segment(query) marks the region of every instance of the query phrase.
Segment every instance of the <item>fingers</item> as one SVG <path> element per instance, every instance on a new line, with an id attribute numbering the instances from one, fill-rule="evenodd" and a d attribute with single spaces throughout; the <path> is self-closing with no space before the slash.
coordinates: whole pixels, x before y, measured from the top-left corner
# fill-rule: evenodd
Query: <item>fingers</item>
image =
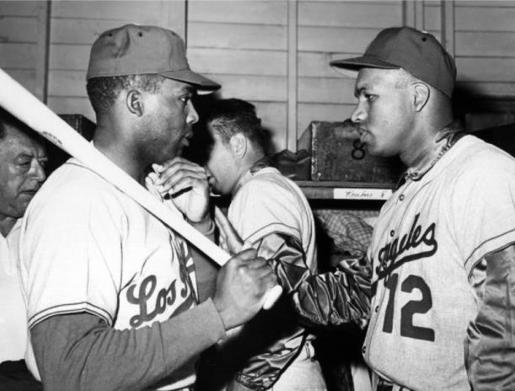
<path id="1" fill-rule="evenodd" d="M 153 164 L 152 166 L 154 170 L 158 175 L 155 185 L 161 193 L 173 194 L 187 190 L 189 188 L 200 188 L 207 192 L 208 186 L 208 179 L 207 174 L 204 168 L 183 158 L 178 157 L 169 161 L 162 165 Z"/>

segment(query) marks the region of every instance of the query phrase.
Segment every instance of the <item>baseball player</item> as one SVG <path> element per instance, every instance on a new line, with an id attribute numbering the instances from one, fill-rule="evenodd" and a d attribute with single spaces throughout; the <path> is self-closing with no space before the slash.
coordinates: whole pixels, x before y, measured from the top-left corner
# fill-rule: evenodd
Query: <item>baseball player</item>
<path id="1" fill-rule="evenodd" d="M 207 166 L 211 175 L 210 182 L 215 192 L 232 196 L 227 216 L 230 223 L 242 239 L 257 250 L 258 254 L 268 259 L 274 259 L 274 267 L 283 287 L 289 292 L 294 291 L 300 282 L 317 269 L 314 220 L 308 203 L 300 188 L 267 163 L 265 133 L 253 105 L 240 99 L 227 99 L 214 102 L 206 119 L 207 129 L 213 141 Z M 314 357 L 314 350 L 311 342 L 314 337 L 297 325 L 297 321 L 289 309 L 289 303 L 286 299 L 271 311 L 263 312 L 246 325 L 238 334 L 230 336 L 221 348 L 215 365 L 225 358 L 236 356 L 239 367 L 230 390 L 298 390 L 325 391 L 326 387 L 318 361 Z M 229 248 L 226 236 L 222 236 L 223 247 Z"/>
<path id="2" fill-rule="evenodd" d="M 55 172 L 33 200 L 22 223 L 21 272 L 28 308 L 28 322 L 31 338 L 29 357 L 30 369 L 42 379 L 45 390 L 141 390 L 145 389 L 190 390 L 195 379 L 194 364 L 198 354 L 225 336 L 225 330 L 245 322 L 258 312 L 265 290 L 273 285 L 275 278 L 270 267 L 251 250 L 240 253 L 219 270 L 214 297 L 198 305 L 194 265 L 187 243 L 126 195 L 76 160 L 72 158 Z M 154 184 L 159 188 L 165 184 L 174 192 L 192 188 L 171 201 L 199 231 L 210 234 L 214 226 L 207 212 L 208 196 L 207 176 L 202 168 L 178 157 L 191 136 L 191 126 L 199 119 L 190 99 L 197 89 L 211 91 L 219 88 L 217 84 L 189 70 L 182 39 L 172 31 L 154 26 L 125 25 L 102 33 L 92 47 L 87 75 L 89 96 L 98 119 L 93 144 L 118 166 L 143 185 L 152 163 L 164 164 Z"/>
<path id="3" fill-rule="evenodd" d="M 373 269 L 371 315 L 362 353 L 375 374 L 377 390 L 515 390 L 514 304 L 515 220 L 515 160 L 511 156 L 471 135 L 463 136 L 453 118 L 451 100 L 456 74 L 455 62 L 432 35 L 407 27 L 385 29 L 378 34 L 361 57 L 332 61 L 331 66 L 359 72 L 355 88 L 358 103 L 351 117 L 370 153 L 383 156 L 399 155 L 408 168 L 398 189 L 384 205 L 375 226 L 368 254 Z M 327 306 L 326 311 L 346 315 L 348 304 L 340 301 Z M 309 307 L 298 300 L 300 311 L 309 314 Z"/>

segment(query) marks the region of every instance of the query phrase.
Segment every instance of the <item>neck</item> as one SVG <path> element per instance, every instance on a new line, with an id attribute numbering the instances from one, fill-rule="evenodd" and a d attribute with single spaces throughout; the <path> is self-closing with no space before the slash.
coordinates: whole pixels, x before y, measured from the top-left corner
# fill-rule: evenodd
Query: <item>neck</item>
<path id="1" fill-rule="evenodd" d="M 139 162 L 130 144 L 124 138 L 117 136 L 120 134 L 115 128 L 107 129 L 104 127 L 98 126 L 95 132 L 94 143 L 96 148 L 100 151 L 110 160 L 121 169 L 134 179 L 140 183 L 143 183 L 145 166 Z"/>
<path id="2" fill-rule="evenodd" d="M 252 153 L 251 156 L 247 155 L 245 159 L 240 163 L 237 175 L 237 179 L 233 188 L 231 192 L 234 195 L 241 186 L 245 180 L 246 176 L 254 165 L 265 156 L 261 153 Z"/>
<path id="3" fill-rule="evenodd" d="M 408 143 L 409 147 L 399 157 L 408 168 L 419 168 L 431 162 L 439 153 L 442 147 L 446 142 L 444 135 L 448 132 L 452 122 L 452 116 L 443 116 L 439 118 L 431 120 L 424 119 L 422 127 L 418 128 L 414 123 L 413 135 L 412 140 Z"/>
<path id="4" fill-rule="evenodd" d="M 5 237 L 9 234 L 17 220 L 18 219 L 10 216 L 3 216 L 1 217 L 0 218 L 0 230 L 1 234 Z"/>

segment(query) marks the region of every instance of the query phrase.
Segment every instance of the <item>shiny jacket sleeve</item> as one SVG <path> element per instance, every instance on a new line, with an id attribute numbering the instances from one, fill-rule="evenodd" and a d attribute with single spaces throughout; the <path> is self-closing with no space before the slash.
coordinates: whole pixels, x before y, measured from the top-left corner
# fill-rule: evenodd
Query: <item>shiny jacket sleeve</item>
<path id="1" fill-rule="evenodd" d="M 469 380 L 474 391 L 491 390 L 507 391 L 515 389 L 515 243 L 501 250 L 486 256 L 486 279 L 482 290 L 483 294 L 483 301 L 477 316 L 469 326 L 467 339 L 466 360 Z"/>
<path id="2" fill-rule="evenodd" d="M 310 272 L 306 264 L 304 251 L 299 240 L 283 233 L 274 232 L 253 243 L 253 247 L 258 248 L 258 255 L 271 260 L 274 265 L 274 269 L 284 291 L 283 297 L 271 310 L 263 311 L 243 328 L 241 336 L 241 341 L 251 345 L 266 347 L 264 351 L 260 348 L 255 349 L 262 352 L 248 358 L 245 367 L 236 374 L 236 381 L 253 390 L 265 390 L 270 388 L 277 380 L 286 367 L 297 355 L 303 344 L 294 344 L 288 343 L 289 337 L 296 334 L 301 335 L 302 331 L 298 326 L 295 315 L 291 309 L 290 301 L 288 296 L 297 289 L 300 284 L 308 278 Z"/>
<path id="3" fill-rule="evenodd" d="M 371 269 L 364 259 L 348 259 L 340 262 L 337 267 L 336 271 L 310 276 L 302 282 L 293 296 L 295 309 L 301 320 L 307 327 L 325 327 L 338 326 L 353 322 L 363 328 L 367 324 L 370 310 L 371 279 Z"/>

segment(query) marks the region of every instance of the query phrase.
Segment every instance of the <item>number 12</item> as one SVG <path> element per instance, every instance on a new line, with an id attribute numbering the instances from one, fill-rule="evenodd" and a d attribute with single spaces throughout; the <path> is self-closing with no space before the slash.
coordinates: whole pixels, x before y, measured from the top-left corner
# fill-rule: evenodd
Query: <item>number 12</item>
<path id="1" fill-rule="evenodd" d="M 413 325 L 413 318 L 414 314 L 423 314 L 428 312 L 432 307 L 432 295 L 429 287 L 423 279 L 419 276 L 414 275 L 410 275 L 401 283 L 401 291 L 411 293 L 414 289 L 418 289 L 421 293 L 423 297 L 419 300 L 412 300 L 406 303 L 401 309 L 401 336 L 430 341 L 435 341 L 435 334 L 433 329 Z M 383 331 L 387 333 L 392 333 L 393 327 L 393 318 L 395 303 L 395 298 L 398 282 L 398 274 L 394 273 L 387 278 L 385 285 L 389 292 L 389 297 L 383 327 Z"/>

